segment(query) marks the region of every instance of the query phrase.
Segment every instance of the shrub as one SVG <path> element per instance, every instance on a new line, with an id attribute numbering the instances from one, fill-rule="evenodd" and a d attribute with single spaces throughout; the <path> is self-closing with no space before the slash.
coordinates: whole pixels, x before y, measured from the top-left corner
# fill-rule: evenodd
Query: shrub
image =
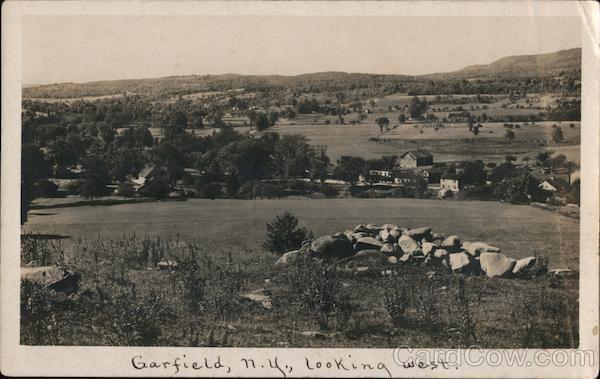
<path id="1" fill-rule="evenodd" d="M 336 320 L 343 326 L 351 314 L 352 307 L 350 306 L 348 298 L 341 293 L 342 286 L 338 271 L 334 265 L 315 262 L 311 257 L 304 257 L 296 261 L 292 266 L 288 276 L 289 286 L 296 306 L 299 310 L 307 313 L 313 317 L 321 329 L 329 329 L 332 325 L 332 321 Z"/>
<path id="2" fill-rule="evenodd" d="M 266 225 L 267 231 L 267 240 L 263 245 L 265 249 L 276 254 L 280 254 L 300 248 L 303 241 L 313 238 L 313 233 L 305 228 L 298 228 L 298 220 L 294 215 L 287 211 L 286 210 L 283 214 L 279 215 L 272 221 Z"/>
<path id="3" fill-rule="evenodd" d="M 35 195 L 39 197 L 56 197 L 58 194 L 58 186 L 54 183 L 46 179 L 42 179 L 35 183 Z"/>
<path id="4" fill-rule="evenodd" d="M 217 183 L 208 183 L 200 189 L 199 194 L 201 198 L 215 199 L 223 197 L 223 193 L 221 184 Z"/>
<path id="5" fill-rule="evenodd" d="M 119 186 L 117 190 L 117 194 L 124 197 L 132 197 L 135 195 L 135 191 L 133 185 L 128 182 L 124 182 L 119 185 Z"/>
<path id="6" fill-rule="evenodd" d="M 471 278 L 460 277 L 454 279 L 449 287 L 451 299 L 448 309 L 450 329 L 455 331 L 458 338 L 458 342 L 464 346 L 471 346 L 479 343 L 476 331 L 476 308 L 480 303 L 483 290 L 482 281 L 475 277 Z"/>
<path id="7" fill-rule="evenodd" d="M 405 327 L 409 324 L 406 315 L 409 306 L 409 301 L 406 290 L 405 288 L 394 286 L 385 290 L 383 294 L 383 302 L 386 309 L 392 320 L 393 325 L 397 327 Z"/>
<path id="8" fill-rule="evenodd" d="M 259 183 L 255 185 L 254 192 L 256 196 L 270 198 L 280 198 L 283 194 L 283 188 L 277 184 L 271 183 Z"/>
<path id="9" fill-rule="evenodd" d="M 443 296 L 440 289 L 441 285 L 439 273 L 426 272 L 425 268 L 419 267 L 402 267 L 397 274 L 399 275 L 389 278 L 382 293 L 383 303 L 394 325 L 399 328 L 404 328 L 415 327 L 430 333 L 438 330 L 441 324 L 440 315 L 440 300 Z"/>
<path id="10" fill-rule="evenodd" d="M 326 197 L 330 198 L 335 197 L 339 195 L 339 193 L 338 189 L 330 185 L 324 184 L 323 184 L 318 187 L 319 188 L 319 192 L 323 193 Z"/>

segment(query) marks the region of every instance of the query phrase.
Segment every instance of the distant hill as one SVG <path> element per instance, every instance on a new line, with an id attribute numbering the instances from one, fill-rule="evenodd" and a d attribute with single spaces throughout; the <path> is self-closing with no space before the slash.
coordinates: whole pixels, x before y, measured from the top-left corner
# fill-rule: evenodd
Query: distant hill
<path id="1" fill-rule="evenodd" d="M 454 72 L 440 74 L 426 75 L 424 77 L 439 77 L 463 79 L 474 78 L 509 78 L 542 77 L 555 76 L 567 72 L 579 73 L 581 66 L 581 48 L 574 48 L 551 53 L 535 55 L 525 55 L 505 57 L 486 65 L 477 65 L 469 66 Z"/>
<path id="2" fill-rule="evenodd" d="M 64 83 L 36 86 L 23 88 L 23 98 L 66 98 L 110 95 L 124 93 L 136 93 L 160 96 L 170 96 L 195 92 L 227 90 L 241 88 L 249 90 L 280 89 L 288 89 L 301 92 L 336 91 L 350 89 L 366 89 L 389 93 L 413 90 L 417 87 L 416 93 L 423 93 L 432 89 L 430 81 L 455 81 L 467 79 L 493 80 L 498 79 L 545 78 L 565 73 L 569 76 L 579 76 L 581 64 L 581 48 L 577 48 L 546 54 L 505 57 L 487 65 L 469 66 L 455 72 L 430 74 L 418 76 L 333 72 L 321 72 L 292 76 L 270 75 L 266 76 L 233 74 L 176 76 L 159 78 L 104 81 L 84 83 Z"/>

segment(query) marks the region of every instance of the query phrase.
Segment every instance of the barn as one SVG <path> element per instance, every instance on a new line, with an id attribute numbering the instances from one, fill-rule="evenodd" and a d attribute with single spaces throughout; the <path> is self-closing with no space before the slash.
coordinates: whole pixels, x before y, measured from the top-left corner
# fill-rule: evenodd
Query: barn
<path id="1" fill-rule="evenodd" d="M 416 150 L 414 151 L 409 151 L 403 154 L 400 158 L 400 168 L 415 168 L 433 165 L 433 155 L 429 151 L 423 150 Z"/>

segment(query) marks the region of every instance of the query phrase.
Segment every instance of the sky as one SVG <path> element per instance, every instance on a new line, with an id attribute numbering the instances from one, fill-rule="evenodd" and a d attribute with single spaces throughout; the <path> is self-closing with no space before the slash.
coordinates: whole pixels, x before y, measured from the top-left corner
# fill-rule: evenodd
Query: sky
<path id="1" fill-rule="evenodd" d="M 332 71 L 415 75 L 456 70 L 473 64 L 486 64 L 505 56 L 546 53 L 581 46 L 581 26 L 579 18 L 555 17 L 430 17 L 280 16 L 45 16 L 24 16 L 22 34 L 23 84 L 37 84 L 159 77 L 177 75 L 234 73 L 264 75 L 294 75 L 313 72 Z"/>

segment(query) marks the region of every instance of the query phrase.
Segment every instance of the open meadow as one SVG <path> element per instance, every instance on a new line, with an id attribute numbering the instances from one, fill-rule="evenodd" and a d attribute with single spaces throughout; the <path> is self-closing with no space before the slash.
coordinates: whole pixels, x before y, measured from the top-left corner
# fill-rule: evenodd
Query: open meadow
<path id="1" fill-rule="evenodd" d="M 261 246 L 266 236 L 265 224 L 287 209 L 298 217 L 302 225 L 313 231 L 316 236 L 330 234 L 352 228 L 359 224 L 374 223 L 378 224 L 391 223 L 410 228 L 428 226 L 442 233 L 459 235 L 463 240 L 484 241 L 500 248 L 509 256 L 520 258 L 537 254 L 550 256 L 550 267 L 578 267 L 579 241 L 579 221 L 558 214 L 524 205 L 514 205 L 497 202 L 424 200 L 410 199 L 369 199 L 350 198 L 342 199 L 219 200 L 193 199 L 182 202 L 170 201 L 108 206 L 85 206 L 58 208 L 33 209 L 24 230 L 34 233 L 90 238 L 102 235 L 114 238 L 125 235 L 133 235 L 185 240 L 196 240 L 210 248 L 219 250 L 234 246 L 249 248 L 248 254 L 266 255 Z"/>
<path id="2" fill-rule="evenodd" d="M 476 345 L 489 348 L 548 347 L 573 347 L 578 345 L 577 279 L 553 280 L 543 275 L 529 280 L 465 276 L 431 268 L 404 265 L 381 275 L 385 267 L 366 272 L 338 271 L 306 261 L 286 266 L 274 265 L 278 257 L 262 249 L 267 221 L 288 209 L 317 236 L 342 231 L 360 223 L 393 223 L 407 227 L 431 226 L 435 231 L 458 235 L 464 240 L 485 241 L 501 248 L 507 255 L 517 258 L 534 255 L 549 257 L 549 267 L 569 267 L 578 271 L 578 221 L 536 208 L 492 202 L 443 201 L 404 199 L 339 199 L 331 200 L 196 200 L 102 206 L 52 207 L 33 209 L 24 232 L 63 240 L 44 251 L 59 252 L 60 261 L 81 274 L 80 291 L 72 296 L 49 296 L 24 286 L 24 295 L 50 303 L 61 312 L 46 313 L 42 305 L 25 311 L 39 315 L 23 324 L 21 338 L 23 344 L 134 345 L 266 347 L 454 347 Z M 176 259 L 180 267 L 166 270 L 157 269 L 154 259 Z M 33 238 L 25 248 L 47 246 Z"/>

